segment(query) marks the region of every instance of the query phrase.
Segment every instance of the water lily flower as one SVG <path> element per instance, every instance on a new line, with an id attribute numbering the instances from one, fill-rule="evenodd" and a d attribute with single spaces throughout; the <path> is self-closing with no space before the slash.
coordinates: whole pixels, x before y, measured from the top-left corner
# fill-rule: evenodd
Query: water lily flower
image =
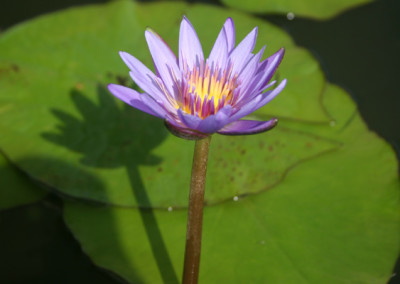
<path id="1" fill-rule="evenodd" d="M 276 117 L 268 121 L 246 120 L 241 119 L 268 103 L 281 92 L 286 83 L 284 79 L 277 87 L 272 88 L 276 81 L 269 83 L 284 55 L 284 49 L 280 49 L 274 54 L 266 59 L 261 61 L 265 46 L 256 54 L 252 54 L 257 38 L 257 26 L 235 47 L 235 30 L 233 20 L 229 17 L 224 24 L 207 59 L 204 58 L 202 47 L 195 30 L 187 18 L 183 17 L 180 27 L 179 42 L 179 60 L 159 35 L 150 29 L 146 29 L 145 36 L 155 67 L 155 74 L 136 58 L 125 52 L 120 52 L 120 56 L 130 69 L 130 76 L 144 92 L 142 93 L 124 86 L 112 84 L 108 86 L 111 93 L 126 103 L 144 112 L 163 119 L 168 129 L 177 136 L 189 139 L 200 139 L 215 133 L 230 135 L 254 134 L 266 131 L 275 126 L 277 122 Z"/>

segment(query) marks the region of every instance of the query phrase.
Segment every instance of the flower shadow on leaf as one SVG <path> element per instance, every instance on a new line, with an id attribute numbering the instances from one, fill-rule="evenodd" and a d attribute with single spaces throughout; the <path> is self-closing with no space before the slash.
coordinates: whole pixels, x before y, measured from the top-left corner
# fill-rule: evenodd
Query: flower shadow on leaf
<path id="1" fill-rule="evenodd" d="M 123 109 L 117 105 L 116 101 L 103 86 L 99 85 L 97 89 L 99 105 L 97 105 L 86 97 L 83 93 L 75 89 L 71 91 L 71 98 L 75 106 L 80 112 L 81 119 L 58 109 L 52 109 L 52 113 L 60 120 L 61 124 L 58 125 L 59 133 L 46 132 L 42 134 L 45 139 L 79 153 L 83 155 L 81 162 L 85 165 L 92 167 L 107 168 L 112 168 L 125 166 L 133 163 L 137 165 L 157 165 L 162 159 L 151 154 L 152 149 L 156 147 L 164 140 L 168 133 L 163 124 L 157 119 L 134 109 L 124 104 Z"/>
<path id="2" fill-rule="evenodd" d="M 153 209 L 138 168 L 140 165 L 155 166 L 161 162 L 161 158 L 151 154 L 152 150 L 164 141 L 168 133 L 162 122 L 156 118 L 125 105 L 121 108 L 104 86 L 98 85 L 97 89 L 98 105 L 93 102 L 79 90 L 73 89 L 70 94 L 72 100 L 82 119 L 58 109 L 50 110 L 62 123 L 57 126 L 59 133 L 47 132 L 41 135 L 47 140 L 76 152 L 82 154 L 81 163 L 89 167 L 102 168 L 110 168 L 125 167 L 131 184 L 133 194 L 139 205 L 140 214 L 160 273 L 164 283 L 179 283 L 154 214 Z"/>

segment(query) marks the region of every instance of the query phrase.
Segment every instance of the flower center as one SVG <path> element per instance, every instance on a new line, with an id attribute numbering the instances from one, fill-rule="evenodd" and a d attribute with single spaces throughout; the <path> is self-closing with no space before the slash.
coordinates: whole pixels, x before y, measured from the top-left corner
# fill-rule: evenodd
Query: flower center
<path id="1" fill-rule="evenodd" d="M 200 66 L 196 66 L 190 71 L 184 68 L 182 84 L 178 100 L 178 108 L 180 107 L 185 112 L 192 115 L 197 114 L 200 118 L 204 118 L 215 113 L 223 107 L 228 104 L 232 105 L 236 98 L 237 91 L 235 91 L 239 85 L 236 74 L 232 75 L 232 68 L 225 69 L 221 69 L 217 66 L 211 67 L 207 64 L 202 63 Z"/>

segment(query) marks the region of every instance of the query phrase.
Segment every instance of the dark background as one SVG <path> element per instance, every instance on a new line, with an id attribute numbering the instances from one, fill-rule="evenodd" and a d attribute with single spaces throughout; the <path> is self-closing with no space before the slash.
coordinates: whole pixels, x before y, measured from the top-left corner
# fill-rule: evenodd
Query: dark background
<path id="1" fill-rule="evenodd" d="M 260 16 L 278 25 L 291 34 L 297 44 L 311 50 L 319 61 L 329 81 L 345 88 L 357 103 L 362 116 L 370 128 L 386 139 L 395 149 L 399 158 L 400 146 L 400 133 L 399 129 L 400 117 L 399 75 L 400 59 L 400 0 L 382 0 L 347 11 L 327 21 L 320 21 L 298 18 L 290 21 L 284 16 L 272 15 Z M 78 283 L 121 283 L 122 280 L 111 274 L 95 267 L 90 260 L 81 250 L 78 244 L 65 226 L 62 217 L 62 203 L 57 196 L 51 195 L 43 201 L 33 204 L 0 212 L 0 278 L 3 283 L 42 283 Z M 62 0 L 57 1 L 45 0 L 14 0 L 1 3 L 0 12 L 0 28 L 2 32 L 21 22 L 43 14 L 63 9 L 71 6 L 107 2 L 103 0 Z M 400 278 L 398 274 L 390 280 L 390 284 L 400 283 Z M 189 1 L 215 3 L 215 1 Z M 399 262 L 395 270 L 399 274 Z"/>

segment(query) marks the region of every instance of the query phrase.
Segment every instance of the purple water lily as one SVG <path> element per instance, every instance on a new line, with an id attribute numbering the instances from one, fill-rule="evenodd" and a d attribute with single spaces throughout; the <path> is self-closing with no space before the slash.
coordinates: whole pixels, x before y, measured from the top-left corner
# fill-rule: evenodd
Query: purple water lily
<path id="1" fill-rule="evenodd" d="M 268 121 L 240 120 L 266 104 L 282 91 L 286 83 L 284 79 L 277 87 L 271 88 L 275 83 L 270 81 L 284 55 L 284 48 L 260 62 L 265 46 L 256 54 L 252 54 L 257 37 L 257 26 L 235 47 L 235 32 L 233 20 L 229 17 L 224 24 L 209 55 L 208 59 L 204 59 L 201 44 L 191 22 L 184 16 L 180 27 L 179 44 L 179 61 L 160 36 L 150 29 L 146 30 L 145 35 L 155 65 L 156 75 L 136 58 L 125 52 L 120 52 L 120 56 L 130 69 L 130 76 L 145 93 L 140 93 L 127 87 L 113 84 L 108 86 L 111 93 L 126 103 L 140 110 L 164 120 L 169 130 L 177 136 L 189 139 L 198 139 L 203 138 L 213 133 L 228 135 L 239 135 L 260 133 L 273 128 L 277 122 L 276 117 Z"/>

